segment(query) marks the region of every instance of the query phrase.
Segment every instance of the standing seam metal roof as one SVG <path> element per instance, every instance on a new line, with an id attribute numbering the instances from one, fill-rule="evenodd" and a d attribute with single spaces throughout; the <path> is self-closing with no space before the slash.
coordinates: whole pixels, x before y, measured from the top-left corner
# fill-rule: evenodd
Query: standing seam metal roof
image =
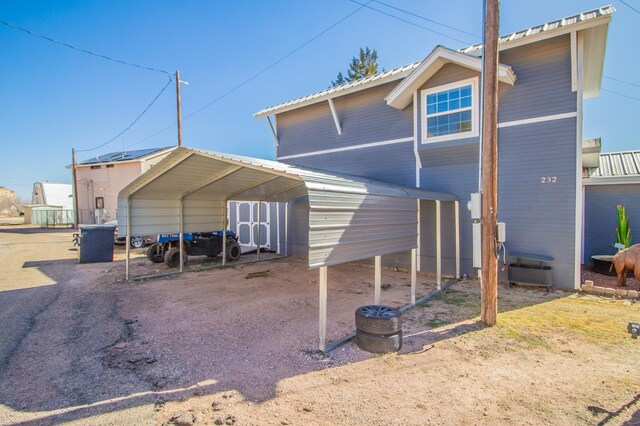
<path id="1" fill-rule="evenodd" d="M 600 154 L 599 167 L 595 168 L 586 168 L 585 171 L 586 177 L 615 177 L 636 176 L 640 176 L 640 150 L 636 151 L 632 151 L 605 153 Z"/>
<path id="2" fill-rule="evenodd" d="M 255 113 L 255 117 L 270 115 L 281 109 L 316 100 L 318 102 L 327 98 L 337 96 L 342 92 L 346 92 L 350 89 L 361 90 L 381 80 L 392 81 L 403 78 L 420 65 L 422 60 L 414 63 L 396 68 L 368 77 L 349 82 L 344 84 L 265 108 Z M 499 43 L 503 44 L 522 39 L 542 33 L 573 25 L 607 15 L 614 14 L 615 8 L 611 5 L 605 6 L 553 21 L 508 34 L 499 38 Z M 482 44 L 476 44 L 459 49 L 459 52 L 476 56 L 482 53 Z"/>

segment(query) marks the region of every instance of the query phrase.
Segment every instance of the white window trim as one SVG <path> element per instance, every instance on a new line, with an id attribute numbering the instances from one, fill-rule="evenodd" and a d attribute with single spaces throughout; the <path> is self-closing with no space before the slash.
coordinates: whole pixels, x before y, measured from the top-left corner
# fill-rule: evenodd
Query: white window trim
<path id="1" fill-rule="evenodd" d="M 479 110 L 478 81 L 478 77 L 467 79 L 431 88 L 421 90 L 420 94 L 421 98 L 421 106 L 420 110 L 421 116 L 421 144 L 427 144 L 469 138 L 479 136 Z M 440 92 L 464 86 L 471 85 L 472 89 L 472 108 L 471 106 L 472 116 L 471 131 L 434 137 L 427 137 L 427 115 L 426 110 L 427 104 L 426 99 L 429 94 Z M 438 115 L 446 114 L 445 112 Z"/>

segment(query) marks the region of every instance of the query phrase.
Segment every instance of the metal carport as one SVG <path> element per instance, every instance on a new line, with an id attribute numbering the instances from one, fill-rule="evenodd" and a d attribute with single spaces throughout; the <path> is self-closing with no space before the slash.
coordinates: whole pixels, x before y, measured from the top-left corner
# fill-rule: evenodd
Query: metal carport
<path id="1" fill-rule="evenodd" d="M 326 348 L 327 292 L 327 266 L 375 257 L 374 302 L 379 304 L 381 280 L 381 256 L 411 250 L 411 303 L 415 302 L 417 259 L 416 254 L 419 232 L 419 200 L 430 200 L 436 203 L 436 230 L 437 276 L 440 283 L 440 205 L 442 201 L 455 203 L 456 234 L 455 238 L 456 274 L 459 278 L 459 203 L 453 195 L 400 186 L 364 178 L 298 167 L 274 161 L 210 152 L 180 147 L 119 192 L 117 214 L 120 234 L 126 234 L 127 244 L 126 276 L 129 280 L 129 242 L 131 235 L 143 235 L 165 233 L 180 233 L 182 241 L 182 232 L 202 232 L 227 228 L 227 204 L 229 200 L 250 201 L 288 202 L 299 197 L 308 196 L 309 206 L 308 263 L 310 268 L 319 268 L 320 351 Z"/>

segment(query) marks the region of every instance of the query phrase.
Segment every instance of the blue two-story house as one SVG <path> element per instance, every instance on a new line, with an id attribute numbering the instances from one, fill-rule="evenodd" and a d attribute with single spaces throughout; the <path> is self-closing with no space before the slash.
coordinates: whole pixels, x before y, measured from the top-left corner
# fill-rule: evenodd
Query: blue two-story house
<path id="1" fill-rule="evenodd" d="M 479 100 L 482 45 L 475 45 L 455 51 L 442 46 L 435 47 L 424 60 L 264 109 L 254 115 L 268 119 L 277 147 L 277 160 L 295 165 L 371 178 L 397 184 L 453 194 L 463 201 L 479 190 Z M 570 289 L 579 288 L 582 257 L 582 116 L 583 100 L 599 95 L 608 28 L 614 8 L 607 6 L 500 37 L 499 71 L 499 218 L 507 227 L 506 251 L 533 252 L 552 256 L 554 286 Z M 435 203 L 420 201 L 418 228 L 419 235 L 418 262 L 420 271 L 435 270 Z M 303 197 L 292 204 L 288 253 L 306 254 L 307 203 Z M 442 211 L 442 272 L 451 274 L 455 271 L 453 211 Z M 465 209 L 460 213 L 461 271 L 471 276 L 475 275 L 472 263 L 472 225 L 469 213 Z M 387 265 L 407 266 L 409 255 L 383 257 Z M 446 203 L 442 209 L 454 209 Z"/>

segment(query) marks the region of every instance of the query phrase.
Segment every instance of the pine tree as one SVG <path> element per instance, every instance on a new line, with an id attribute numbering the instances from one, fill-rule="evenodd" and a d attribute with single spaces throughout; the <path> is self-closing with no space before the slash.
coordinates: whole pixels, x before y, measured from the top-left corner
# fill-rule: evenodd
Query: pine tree
<path id="1" fill-rule="evenodd" d="M 347 76 L 346 79 L 340 71 L 336 80 L 331 82 L 333 87 L 341 84 L 377 74 L 379 72 L 377 63 L 378 55 L 377 51 L 375 49 L 371 50 L 368 46 L 364 50 L 361 48 L 357 57 L 353 57 L 347 72 Z"/>

